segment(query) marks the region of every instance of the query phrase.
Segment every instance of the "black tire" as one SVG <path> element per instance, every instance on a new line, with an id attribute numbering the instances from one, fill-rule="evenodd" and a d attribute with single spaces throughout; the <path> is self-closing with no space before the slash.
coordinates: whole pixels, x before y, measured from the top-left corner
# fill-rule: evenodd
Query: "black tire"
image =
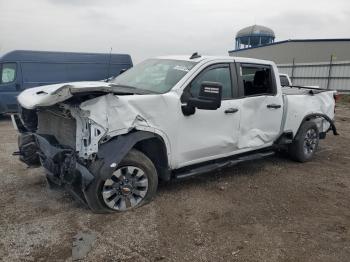
<path id="1" fill-rule="evenodd" d="M 319 141 L 319 131 L 317 126 L 315 122 L 311 121 L 305 121 L 301 126 L 293 142 L 289 147 L 288 151 L 291 158 L 298 162 L 306 162 L 312 159 L 318 147 Z"/>
<path id="2" fill-rule="evenodd" d="M 147 178 L 148 182 L 147 192 L 140 202 L 136 205 L 125 210 L 118 210 L 108 207 L 103 197 L 103 191 L 105 186 L 105 182 L 111 178 L 114 173 L 111 173 L 107 179 L 102 179 L 100 171 L 101 169 L 101 165 L 97 163 L 97 165 L 90 170 L 94 173 L 96 177 L 85 193 L 86 201 L 87 199 L 88 204 L 93 211 L 98 213 L 115 212 L 119 212 L 137 208 L 146 204 L 150 202 L 156 194 L 157 189 L 158 185 L 158 176 L 157 171 L 152 161 L 145 155 L 141 152 L 135 149 L 131 149 L 128 153 L 120 163 L 115 169 L 117 171 L 123 168 L 132 166 L 143 171 L 146 178 Z"/>

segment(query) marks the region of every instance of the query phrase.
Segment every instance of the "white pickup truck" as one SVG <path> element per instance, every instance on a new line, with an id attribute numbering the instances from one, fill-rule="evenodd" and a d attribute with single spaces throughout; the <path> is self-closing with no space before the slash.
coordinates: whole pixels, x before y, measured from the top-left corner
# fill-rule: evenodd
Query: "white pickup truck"
<path id="1" fill-rule="evenodd" d="M 140 206 L 148 202 L 155 196 L 159 179 L 183 178 L 231 166 L 240 162 L 266 157 L 278 150 L 286 149 L 294 160 L 302 162 L 310 160 L 316 151 L 320 139 L 325 138 L 327 131 L 331 130 L 337 134 L 333 121 L 335 104 L 335 91 L 317 90 L 298 88 L 281 88 L 277 67 L 273 62 L 239 57 L 203 57 L 196 53 L 191 56 L 172 56 L 146 60 L 109 82 L 78 82 L 37 87 L 23 91 L 18 98 L 21 108 L 21 114 L 13 117 L 15 127 L 20 131 L 18 156 L 30 166 L 40 165 L 44 167 L 49 183 L 64 186 L 96 212 L 123 211 Z"/>
<path id="2" fill-rule="evenodd" d="M 288 87 L 293 86 L 293 85 L 290 78 L 288 74 L 284 74 L 280 73 L 279 75 L 282 88 L 283 87 Z"/>
<path id="3" fill-rule="evenodd" d="M 298 87 L 305 89 L 305 88 L 312 89 L 319 89 L 320 87 L 316 85 L 310 86 L 312 85 L 308 86 L 303 86 L 293 85 L 293 84 L 288 74 L 284 74 L 280 73 L 279 76 L 280 76 L 280 80 L 282 88 L 285 87 L 295 87 L 300 88 Z"/>

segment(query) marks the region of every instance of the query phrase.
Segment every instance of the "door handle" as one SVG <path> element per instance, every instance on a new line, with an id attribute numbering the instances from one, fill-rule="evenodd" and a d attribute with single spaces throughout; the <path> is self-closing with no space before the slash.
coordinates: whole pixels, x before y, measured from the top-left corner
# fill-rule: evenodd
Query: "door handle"
<path id="1" fill-rule="evenodd" d="M 235 108 L 231 108 L 227 109 L 225 111 L 224 110 L 225 114 L 230 114 L 235 113 L 239 111 L 239 109 Z"/>
<path id="2" fill-rule="evenodd" d="M 267 108 L 271 108 L 276 109 L 281 108 L 281 105 L 275 104 L 271 104 L 267 105 Z"/>

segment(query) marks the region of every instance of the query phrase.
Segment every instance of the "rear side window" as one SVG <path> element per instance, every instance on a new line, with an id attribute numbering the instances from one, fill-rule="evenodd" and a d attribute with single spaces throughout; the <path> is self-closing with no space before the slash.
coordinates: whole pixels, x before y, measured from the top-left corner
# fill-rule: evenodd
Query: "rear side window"
<path id="1" fill-rule="evenodd" d="M 221 65 L 219 66 L 215 66 L 206 70 L 197 77 L 194 80 L 191 84 L 190 91 L 192 96 L 194 97 L 198 97 L 200 89 L 201 83 L 205 81 L 213 82 L 217 82 L 221 84 L 222 84 L 222 99 L 228 99 L 232 98 L 232 88 L 231 75 L 229 65 Z"/>
<path id="2" fill-rule="evenodd" d="M 7 83 L 11 83 L 11 82 L 15 81 L 16 75 L 16 67 L 17 67 L 16 63 L 5 63 L 2 65 L 1 72 L 1 83 L 3 84 Z"/>
<path id="3" fill-rule="evenodd" d="M 275 94 L 275 85 L 273 84 L 272 77 L 271 69 L 269 66 L 251 65 L 241 65 L 241 77 L 243 81 L 244 95 L 245 96 L 271 95 Z"/>

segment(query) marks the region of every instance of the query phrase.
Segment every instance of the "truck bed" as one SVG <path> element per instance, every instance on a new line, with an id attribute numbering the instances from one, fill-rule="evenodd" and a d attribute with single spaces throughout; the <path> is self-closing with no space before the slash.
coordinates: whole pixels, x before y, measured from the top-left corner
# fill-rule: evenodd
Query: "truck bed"
<path id="1" fill-rule="evenodd" d="M 284 114 L 285 114 L 283 123 L 284 131 L 291 131 L 296 134 L 300 125 L 305 117 L 309 115 L 315 114 L 323 114 L 327 116 L 331 119 L 335 118 L 334 117 L 334 106 L 335 102 L 334 98 L 334 94 L 337 91 L 331 90 L 319 89 L 315 88 L 301 87 L 282 87 L 283 98 L 284 102 Z M 329 126 L 329 123 L 323 119 L 319 119 L 315 122 L 317 122 L 320 132 L 324 132 L 328 130 Z"/>
<path id="2" fill-rule="evenodd" d="M 317 88 L 297 86 L 291 87 L 282 87 L 282 93 L 286 95 L 302 95 L 315 94 L 328 91 L 332 91 L 333 90 L 328 90 Z"/>

